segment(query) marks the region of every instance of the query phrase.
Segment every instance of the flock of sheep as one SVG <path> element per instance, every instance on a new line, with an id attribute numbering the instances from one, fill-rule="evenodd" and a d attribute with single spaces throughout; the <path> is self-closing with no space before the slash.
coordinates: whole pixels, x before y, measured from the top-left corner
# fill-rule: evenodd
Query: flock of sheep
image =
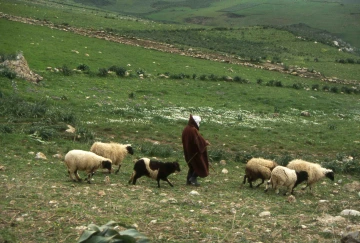
<path id="1" fill-rule="evenodd" d="M 297 159 L 292 161 L 285 167 L 279 165 L 274 161 L 261 158 L 251 158 L 246 165 L 244 179 L 242 184 L 246 184 L 246 179 L 252 188 L 252 183 L 259 179 L 263 180 L 256 186 L 259 187 L 266 180 L 268 180 L 266 185 L 265 192 L 267 192 L 270 185 L 274 188 L 275 192 L 279 194 L 279 186 L 287 187 L 287 192 L 292 194 L 295 187 L 299 184 L 306 181 L 307 185 L 303 189 L 307 187 L 311 189 L 313 184 L 326 176 L 334 182 L 334 172 L 330 169 L 323 168 L 321 165 Z M 70 179 L 76 181 L 81 181 L 77 171 L 87 171 L 87 182 L 90 183 L 92 176 L 98 168 L 107 169 L 110 174 L 113 165 L 119 165 L 115 173 L 118 173 L 123 160 L 127 154 L 133 155 L 134 151 L 130 144 L 108 143 L 96 142 L 91 146 L 90 151 L 76 150 L 69 151 L 65 156 L 64 161 L 67 167 Z M 167 177 L 174 172 L 180 172 L 180 167 L 178 162 L 163 162 L 147 158 L 143 158 L 136 161 L 134 165 L 134 170 L 128 183 L 136 184 L 136 180 L 144 175 L 156 180 L 159 188 L 160 186 L 159 180 L 167 181 L 170 186 L 173 186 Z"/>
<path id="2" fill-rule="evenodd" d="M 119 172 L 122 162 L 127 154 L 133 155 L 134 151 L 130 144 L 109 143 L 96 142 L 91 146 L 90 151 L 78 150 L 71 150 L 65 155 L 64 162 L 67 167 L 70 179 L 74 181 L 82 181 L 78 174 L 78 171 L 86 171 L 87 175 L 86 181 L 91 184 L 91 179 L 96 170 L 100 168 L 106 169 L 111 173 L 112 169 L 112 165 L 119 165 L 115 173 Z M 167 177 L 174 172 L 180 172 L 180 167 L 178 162 L 163 162 L 146 158 L 142 158 L 135 162 L 134 166 L 134 170 L 128 183 L 136 184 L 136 180 L 144 175 L 157 180 L 158 186 L 160 188 L 160 180 L 167 181 L 170 186 L 173 186 Z"/>
<path id="3" fill-rule="evenodd" d="M 309 187 L 311 191 L 311 189 L 313 184 L 323 178 L 326 177 L 333 181 L 334 181 L 334 173 L 331 169 L 327 169 L 322 167 L 318 164 L 298 159 L 290 161 L 286 167 L 278 165 L 275 161 L 259 158 L 252 158 L 247 162 L 245 170 L 245 174 L 243 184 L 245 184 L 247 180 L 252 188 L 252 183 L 258 179 L 263 181 L 257 185 L 258 188 L 264 181 L 268 179 L 266 187 L 265 192 L 267 192 L 270 184 L 274 188 L 275 192 L 279 194 L 279 187 L 282 186 L 287 187 L 287 192 L 285 192 L 285 196 L 288 191 L 292 195 L 295 187 L 299 184 L 305 181 L 307 182 L 306 187 L 303 188 Z"/>

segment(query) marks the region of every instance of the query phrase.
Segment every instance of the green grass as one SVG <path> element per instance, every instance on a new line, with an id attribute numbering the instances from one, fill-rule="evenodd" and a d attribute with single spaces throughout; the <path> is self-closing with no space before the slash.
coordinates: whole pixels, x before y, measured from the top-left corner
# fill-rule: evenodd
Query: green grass
<path id="1" fill-rule="evenodd" d="M 358 191 L 347 190 L 348 184 L 359 180 L 359 140 L 357 135 L 359 119 L 359 94 L 324 91 L 322 87 L 337 88 L 357 86 L 357 84 L 336 84 L 237 65 L 199 59 L 114 43 L 45 27 L 29 25 L 0 19 L 1 33 L 6 33 L 0 44 L 1 54 L 22 51 L 32 70 L 45 78 L 37 85 L 15 78 L 0 77 L 0 144 L 3 153 L 0 162 L 0 183 L 2 195 L 0 202 L 0 242 L 74 242 L 81 234 L 81 227 L 94 223 L 101 226 L 111 220 L 130 226 L 136 224 L 138 230 L 146 235 L 154 242 L 329 242 L 340 241 L 341 234 L 348 226 L 357 224 L 358 218 L 345 216 L 345 220 L 327 225 L 320 222 L 325 215 L 338 216 L 343 209 L 359 209 Z M 245 162 L 252 157 L 271 158 L 284 165 L 293 158 L 301 158 L 320 163 L 336 171 L 335 183 L 325 179 L 316 184 L 313 194 L 296 188 L 296 203 L 289 204 L 286 197 L 277 195 L 271 190 L 265 195 L 262 187 L 254 189 L 242 184 Z M 132 143 L 136 153 L 126 158 L 119 174 L 110 176 L 111 184 L 106 186 L 102 171 L 96 172 L 92 185 L 71 182 L 62 160 L 52 156 L 57 154 L 65 155 L 71 149 L 89 149 L 93 141 Z M 181 133 L 191 112 L 203 118 L 200 130 L 204 137 L 210 141 L 209 154 L 213 168 L 209 177 L 200 180 L 202 186 L 198 188 L 185 186 L 186 166 L 182 152 Z M 164 182 L 159 190 L 155 181 L 141 177 L 135 187 L 127 184 L 133 165 L 132 160 L 142 157 L 156 157 L 165 161 L 179 160 L 183 172 L 169 176 L 175 187 L 171 188 Z M 315 63 L 339 77 L 356 79 L 357 65 L 335 65 L 342 68 L 335 69 L 331 60 L 338 56 L 332 47 L 287 39 L 280 44 L 298 49 L 308 49 L 329 61 Z M 106 78 L 97 76 L 98 68 L 108 68 L 114 65 L 123 67 L 132 74 L 128 77 L 118 77 L 113 73 Z M 49 71 L 45 67 L 67 67 L 72 70 L 82 64 L 89 66 L 91 73 L 75 73 L 69 76 Z M 243 38 L 255 39 L 268 31 L 274 35 L 292 38 L 285 31 L 250 29 Z M 26 10 L 32 17 L 41 13 L 21 7 L 10 8 L 9 2 L 1 1 L 2 6 L 14 15 Z M 219 77 L 223 75 L 248 79 L 247 83 L 208 80 L 212 74 Z M 159 73 L 190 74 L 190 78 L 178 79 L 166 79 L 158 77 Z M 68 123 L 77 129 L 76 135 L 65 132 Z M 43 152 L 47 157 L 46 161 L 34 159 L 37 152 Z M 269 86 L 271 80 L 281 81 L 283 87 Z M 263 210 L 272 212 L 269 218 L 258 217 Z M 291 58 L 300 62 L 304 55 L 288 54 Z M 301 111 L 310 111 L 311 117 L 300 116 Z M 306 88 L 294 89 L 292 84 L 300 84 Z M 144 80 L 138 77 L 140 70 L 146 74 Z M 198 190 L 199 196 L 188 195 L 193 190 Z M 218 164 L 221 159 L 228 161 L 225 166 Z M 60 22 L 70 22 L 67 15 Z M 312 85 L 319 85 L 319 90 L 312 90 Z M 354 161 L 346 162 L 348 156 L 352 156 Z M 221 172 L 223 168 L 229 170 L 228 175 Z M 200 80 L 200 75 L 206 75 L 207 80 Z M 229 38 L 236 34 L 228 31 Z M 349 69 L 347 75 L 342 67 Z M 328 50 L 321 54 L 323 47 Z M 191 78 L 196 73 L 197 79 Z M 260 85 L 258 79 L 264 80 Z"/>
<path id="2" fill-rule="evenodd" d="M 153 20 L 183 24 L 187 21 L 197 23 L 197 21 L 191 19 L 202 18 L 203 25 L 210 26 L 239 27 L 262 25 L 279 25 L 279 26 L 304 23 L 317 29 L 325 30 L 333 34 L 357 47 L 360 46 L 358 39 L 359 33 L 359 17 L 355 10 L 359 7 L 359 3 L 352 1 L 343 2 L 339 1 L 316 1 L 316 2 L 288 0 L 266 1 L 236 1 L 232 0 L 212 1 L 158 1 L 151 3 L 144 3 L 138 0 L 130 1 L 117 1 L 112 4 L 98 7 L 111 11 L 138 16 L 145 17 Z M 82 6 L 91 6 L 91 1 L 77 1 L 88 5 Z"/>

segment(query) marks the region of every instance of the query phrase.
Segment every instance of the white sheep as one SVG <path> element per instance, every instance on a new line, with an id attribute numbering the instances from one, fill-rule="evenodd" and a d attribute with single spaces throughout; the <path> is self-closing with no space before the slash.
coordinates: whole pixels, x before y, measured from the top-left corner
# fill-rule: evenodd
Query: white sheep
<path id="1" fill-rule="evenodd" d="M 277 166 L 272 170 L 270 179 L 267 183 L 265 191 L 266 193 L 268 190 L 269 185 L 272 184 L 272 186 L 277 194 L 279 193 L 279 186 L 283 186 L 287 187 L 288 191 L 283 194 L 286 195 L 287 192 L 291 193 L 289 194 L 293 194 L 293 190 L 296 186 L 302 182 L 307 180 L 308 178 L 308 173 L 305 171 L 296 171 L 283 166 Z"/>
<path id="2" fill-rule="evenodd" d="M 118 165 L 118 168 L 115 172 L 116 175 L 119 171 L 123 160 L 128 153 L 132 155 L 134 154 L 133 149 L 130 144 L 126 144 L 112 143 L 114 142 L 108 143 L 96 142 L 91 146 L 90 151 L 98 155 L 108 158 L 112 160 L 113 165 Z"/>
<path id="3" fill-rule="evenodd" d="M 297 171 L 305 171 L 308 173 L 309 177 L 307 181 L 307 185 L 303 188 L 301 189 L 306 189 L 308 186 L 311 192 L 312 186 L 312 185 L 321 179 L 327 176 L 330 180 L 334 181 L 334 172 L 330 169 L 323 168 L 320 164 L 318 164 L 298 159 L 297 159 L 290 161 L 288 165 L 287 166 L 288 168 L 293 169 Z"/>
<path id="4" fill-rule="evenodd" d="M 65 156 L 64 161 L 67 167 L 70 179 L 76 181 L 82 181 L 78 174 L 78 171 L 87 171 L 87 179 L 88 183 L 91 183 L 91 178 L 94 172 L 100 167 L 111 171 L 112 163 L 110 159 L 97 155 L 92 152 L 80 150 L 70 150 Z M 72 178 L 74 173 L 76 179 Z"/>
<path id="5" fill-rule="evenodd" d="M 274 161 L 261 158 L 253 158 L 248 161 L 246 165 L 244 178 L 243 183 L 244 185 L 246 182 L 246 178 L 252 189 L 252 182 L 258 180 L 256 179 L 261 179 L 262 181 L 261 183 L 256 186 L 257 187 L 258 187 L 265 182 L 263 181 L 266 180 L 270 179 L 271 173 L 271 172 L 278 164 Z"/>

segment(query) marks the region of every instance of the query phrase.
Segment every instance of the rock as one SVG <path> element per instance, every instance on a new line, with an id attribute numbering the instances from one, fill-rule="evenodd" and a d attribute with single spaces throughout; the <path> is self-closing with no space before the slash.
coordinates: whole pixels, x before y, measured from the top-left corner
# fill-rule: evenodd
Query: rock
<path id="1" fill-rule="evenodd" d="M 61 159 L 64 157 L 60 154 L 55 154 L 51 157 Z"/>
<path id="2" fill-rule="evenodd" d="M 222 171 L 222 173 L 227 174 L 228 172 L 228 170 L 224 168 Z"/>
<path id="3" fill-rule="evenodd" d="M 340 216 L 336 216 L 334 217 L 330 215 L 326 214 L 322 217 L 315 218 L 322 224 L 327 225 L 331 225 L 335 223 L 339 223 L 344 222 L 347 220 L 344 217 Z"/>
<path id="4" fill-rule="evenodd" d="M 341 239 L 341 243 L 360 243 L 360 231 L 352 231 L 354 232 L 350 232 L 345 234 L 344 235 Z"/>
<path id="5" fill-rule="evenodd" d="M 355 210 L 346 209 L 344 210 L 339 214 L 344 216 L 345 215 L 357 216 L 360 216 L 360 212 Z"/>
<path id="6" fill-rule="evenodd" d="M 301 114 L 301 116 L 310 117 L 310 113 L 307 111 L 302 111 Z"/>
<path id="7" fill-rule="evenodd" d="M 193 190 L 188 194 L 193 195 L 200 195 L 197 191 Z"/>
<path id="8" fill-rule="evenodd" d="M 267 217 L 271 216 L 271 213 L 268 211 L 263 211 L 265 212 L 261 212 L 259 215 L 259 217 Z"/>
<path id="9" fill-rule="evenodd" d="M 226 161 L 225 160 L 221 160 L 220 163 L 222 165 L 226 165 Z"/>
<path id="10" fill-rule="evenodd" d="M 76 129 L 70 125 L 67 125 L 68 129 L 67 128 L 66 132 L 71 133 L 75 133 Z"/>
<path id="11" fill-rule="evenodd" d="M 347 191 L 351 192 L 360 191 L 360 182 L 356 181 L 355 181 L 351 183 L 349 183 L 344 185 L 344 189 Z"/>
<path id="12" fill-rule="evenodd" d="M 106 185 L 110 184 L 110 177 L 108 176 L 106 176 L 104 180 L 105 184 L 108 184 Z"/>
<path id="13" fill-rule="evenodd" d="M 291 195 L 289 195 L 287 199 L 288 202 L 291 203 L 295 203 L 296 201 L 296 200 L 295 196 Z"/>
<path id="14" fill-rule="evenodd" d="M 31 71 L 25 58 L 22 53 L 20 53 L 16 56 L 16 60 L 6 60 L 2 63 L 0 63 L 1 66 L 3 66 L 16 73 L 16 76 L 24 79 L 31 82 L 37 83 L 44 79 L 43 78 L 43 77 Z"/>
<path id="15" fill-rule="evenodd" d="M 41 152 L 39 152 L 35 155 L 35 159 L 40 159 L 47 160 L 46 156 Z"/>

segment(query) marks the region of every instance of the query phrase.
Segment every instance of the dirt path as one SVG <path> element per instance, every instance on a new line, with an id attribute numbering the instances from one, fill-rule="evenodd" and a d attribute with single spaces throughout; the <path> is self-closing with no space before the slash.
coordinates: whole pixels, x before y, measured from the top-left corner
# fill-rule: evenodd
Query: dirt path
<path id="1" fill-rule="evenodd" d="M 249 67 L 284 73 L 305 78 L 316 78 L 326 82 L 346 84 L 357 84 L 357 80 L 343 80 L 325 77 L 319 72 L 311 72 L 306 68 L 295 67 L 285 68 L 284 66 L 268 62 L 259 64 L 256 64 L 245 61 L 234 55 L 217 53 L 213 52 L 206 53 L 190 48 L 187 50 L 182 50 L 173 45 L 144 39 L 125 37 L 103 31 L 81 28 L 72 27 L 67 25 L 61 25 L 55 24 L 49 21 L 40 20 L 11 15 L 0 12 L 0 17 L 8 20 L 34 25 L 45 26 L 49 28 L 70 32 L 84 36 L 91 37 L 128 45 L 136 46 L 159 51 L 208 60 L 219 62 L 235 64 Z"/>

